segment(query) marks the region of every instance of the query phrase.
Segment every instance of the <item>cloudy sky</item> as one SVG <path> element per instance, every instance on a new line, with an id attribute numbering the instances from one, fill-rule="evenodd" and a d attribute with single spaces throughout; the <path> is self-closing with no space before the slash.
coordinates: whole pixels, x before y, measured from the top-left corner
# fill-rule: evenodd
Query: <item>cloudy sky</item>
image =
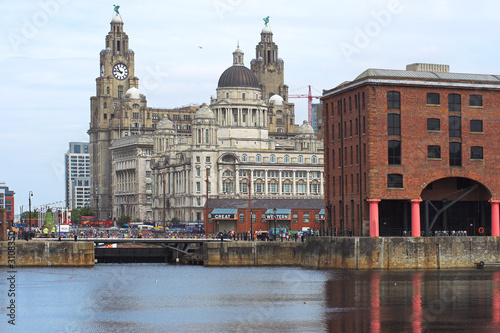
<path id="1" fill-rule="evenodd" d="M 140 80 L 139 90 L 147 96 L 148 105 L 154 107 L 177 107 L 193 103 L 209 102 L 215 91 L 220 74 L 232 64 L 232 54 L 239 40 L 247 67 L 255 54 L 255 46 L 259 41 L 264 17 L 270 16 L 270 25 L 279 48 L 279 57 L 285 61 L 285 80 L 291 94 L 306 94 L 308 85 L 313 86 L 313 95 L 321 95 L 323 89 L 330 89 L 343 82 L 353 79 L 367 68 L 404 69 L 407 64 L 418 62 L 449 64 L 451 72 L 468 73 L 500 74 L 498 40 L 500 1 L 487 0 L 475 2 L 462 0 L 314 0 L 310 1 L 258 0 L 170 0 L 118 1 L 35 0 L 0 1 L 2 16 L 0 23 L 0 59 L 2 71 L 0 86 L 4 98 L 1 110 L 0 181 L 5 181 L 16 194 L 15 210 L 28 209 L 28 191 L 33 191 L 33 207 L 64 201 L 64 155 L 71 141 L 88 141 L 90 96 L 95 95 L 95 79 L 99 74 L 99 53 L 103 47 L 113 14 L 113 5 L 118 4 L 136 61 L 135 70 Z M 308 118 L 306 99 L 296 99 L 296 123 Z"/>

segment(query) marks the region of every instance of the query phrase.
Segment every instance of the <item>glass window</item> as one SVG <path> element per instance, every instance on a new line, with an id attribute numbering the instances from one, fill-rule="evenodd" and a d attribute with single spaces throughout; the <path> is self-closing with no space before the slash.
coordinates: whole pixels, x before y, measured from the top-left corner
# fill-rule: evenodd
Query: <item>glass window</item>
<path id="1" fill-rule="evenodd" d="M 388 135 L 401 135 L 400 115 L 399 114 L 391 113 L 392 114 L 388 114 Z"/>
<path id="2" fill-rule="evenodd" d="M 387 94 L 387 105 L 388 109 L 395 109 L 399 110 L 400 108 L 400 93 L 396 91 L 389 91 Z"/>
<path id="3" fill-rule="evenodd" d="M 208 155 L 206 158 L 206 163 L 210 163 L 210 158 Z"/>
<path id="4" fill-rule="evenodd" d="M 390 188 L 403 188 L 403 175 L 399 174 L 388 174 L 387 177 L 387 187 Z"/>
<path id="5" fill-rule="evenodd" d="M 304 160 L 303 161 L 303 157 L 304 156 L 300 155 L 298 157 L 298 164 L 303 164 Z"/>
<path id="6" fill-rule="evenodd" d="M 201 192 L 201 183 L 200 182 L 196 182 L 196 190 L 197 192 Z"/>
<path id="7" fill-rule="evenodd" d="M 483 106 L 482 97 L 481 95 L 471 95 L 470 98 L 470 106 L 474 106 L 478 107 Z"/>
<path id="8" fill-rule="evenodd" d="M 303 223 L 309 223 L 310 221 L 309 214 L 308 212 L 304 212 L 303 215 Z"/>
<path id="9" fill-rule="evenodd" d="M 388 163 L 391 165 L 400 165 L 401 163 L 401 145 L 399 140 L 389 140 L 388 145 Z"/>
<path id="10" fill-rule="evenodd" d="M 427 121 L 427 130 L 430 131 L 440 131 L 440 119 L 434 118 L 428 118 Z"/>
<path id="11" fill-rule="evenodd" d="M 471 120 L 470 123 L 470 132 L 482 133 L 483 131 L 483 121 L 481 120 Z"/>
<path id="12" fill-rule="evenodd" d="M 460 137 L 461 135 L 461 117 L 455 116 L 450 116 L 449 119 L 449 136 L 452 137 Z"/>
<path id="13" fill-rule="evenodd" d="M 290 163 L 290 157 L 287 155 L 285 155 L 284 158 L 284 163 Z"/>
<path id="14" fill-rule="evenodd" d="M 262 161 L 262 156 L 259 154 L 257 154 L 256 157 L 256 161 L 257 163 L 261 163 Z"/>
<path id="15" fill-rule="evenodd" d="M 478 146 L 475 146 L 471 147 L 471 159 L 476 160 L 482 160 L 483 158 L 483 147 Z"/>
<path id="16" fill-rule="evenodd" d="M 441 158 L 441 150 L 439 145 L 429 145 L 428 148 L 428 158 L 439 159 Z"/>
<path id="17" fill-rule="evenodd" d="M 239 222 L 241 223 L 245 223 L 245 215 L 242 211 L 242 213 L 239 213 Z"/>
<path id="18" fill-rule="evenodd" d="M 450 154 L 450 166 L 461 166 L 461 144 L 457 142 L 451 142 L 450 145 L 449 156 Z"/>
<path id="19" fill-rule="evenodd" d="M 454 112 L 460 112 L 461 110 L 461 95 L 457 94 L 449 94 L 448 103 L 449 111 Z"/>
<path id="20" fill-rule="evenodd" d="M 242 154 L 241 158 L 242 162 L 247 162 L 247 155 L 246 154 Z"/>
<path id="21" fill-rule="evenodd" d="M 440 103 L 440 95 L 437 93 L 427 93 L 427 104 L 432 105 L 439 105 Z"/>
<path id="22" fill-rule="evenodd" d="M 295 212 L 293 213 L 292 214 L 292 222 L 294 223 L 298 223 L 298 214 L 299 213 Z"/>
<path id="23" fill-rule="evenodd" d="M 314 154 L 311 159 L 311 163 L 313 164 L 317 164 L 318 162 L 317 158 Z"/>

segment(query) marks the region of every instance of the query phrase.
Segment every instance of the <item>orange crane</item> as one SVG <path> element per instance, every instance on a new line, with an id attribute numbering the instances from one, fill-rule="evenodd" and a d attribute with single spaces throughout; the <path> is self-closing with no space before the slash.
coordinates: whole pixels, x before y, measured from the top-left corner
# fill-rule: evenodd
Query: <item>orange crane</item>
<path id="1" fill-rule="evenodd" d="M 294 94 L 287 96 L 290 98 L 307 98 L 308 100 L 308 121 L 309 125 L 312 125 L 312 99 L 315 98 L 319 99 L 323 96 L 312 96 L 311 91 L 311 85 L 308 85 L 308 94 Z"/>

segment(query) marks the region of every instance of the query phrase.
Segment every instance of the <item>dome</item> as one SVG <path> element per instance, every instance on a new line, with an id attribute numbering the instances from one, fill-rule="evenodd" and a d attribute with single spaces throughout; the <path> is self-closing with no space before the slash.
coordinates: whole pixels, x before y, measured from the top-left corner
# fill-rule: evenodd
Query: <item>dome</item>
<path id="1" fill-rule="evenodd" d="M 309 125 L 307 120 L 304 120 L 302 125 L 299 127 L 298 132 L 298 133 L 303 134 L 314 134 L 314 130 L 311 125 Z"/>
<path id="2" fill-rule="evenodd" d="M 137 88 L 133 87 L 129 89 L 128 89 L 125 94 L 125 97 L 133 99 L 141 99 L 140 94 L 141 96 L 141 92 Z"/>
<path id="3" fill-rule="evenodd" d="M 260 88 L 259 83 L 257 78 L 253 72 L 245 66 L 237 65 L 233 65 L 224 71 L 220 77 L 218 83 L 218 88 L 225 87 L 243 87 Z"/>
<path id="4" fill-rule="evenodd" d="M 194 116 L 194 119 L 215 119 L 215 116 L 211 109 L 208 107 L 206 103 L 203 103 L 200 109 L 198 110 L 197 111 Z"/>
<path id="5" fill-rule="evenodd" d="M 112 23 L 123 23 L 120 14 L 119 16 L 118 14 L 114 16 L 112 20 Z"/>
<path id="6" fill-rule="evenodd" d="M 167 117 L 163 117 L 157 124 L 157 130 L 174 130 L 175 128 L 175 126 L 172 121 L 170 121 Z"/>
<path id="7" fill-rule="evenodd" d="M 272 33 L 272 32 L 269 26 L 265 25 L 267 26 L 263 26 L 265 27 L 263 28 L 261 33 Z"/>
<path id="8" fill-rule="evenodd" d="M 279 95 L 274 95 L 270 97 L 269 102 L 269 103 L 273 105 L 278 106 L 284 105 L 283 104 L 284 99 Z"/>

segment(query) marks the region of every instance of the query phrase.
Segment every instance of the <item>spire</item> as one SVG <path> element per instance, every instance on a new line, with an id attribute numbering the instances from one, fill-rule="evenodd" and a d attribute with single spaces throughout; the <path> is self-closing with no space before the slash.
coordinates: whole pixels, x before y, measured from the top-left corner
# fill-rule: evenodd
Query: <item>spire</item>
<path id="1" fill-rule="evenodd" d="M 239 47 L 239 40 L 237 44 L 237 48 L 233 53 L 233 65 L 239 65 L 243 66 L 244 64 L 244 54 L 240 48 Z"/>

